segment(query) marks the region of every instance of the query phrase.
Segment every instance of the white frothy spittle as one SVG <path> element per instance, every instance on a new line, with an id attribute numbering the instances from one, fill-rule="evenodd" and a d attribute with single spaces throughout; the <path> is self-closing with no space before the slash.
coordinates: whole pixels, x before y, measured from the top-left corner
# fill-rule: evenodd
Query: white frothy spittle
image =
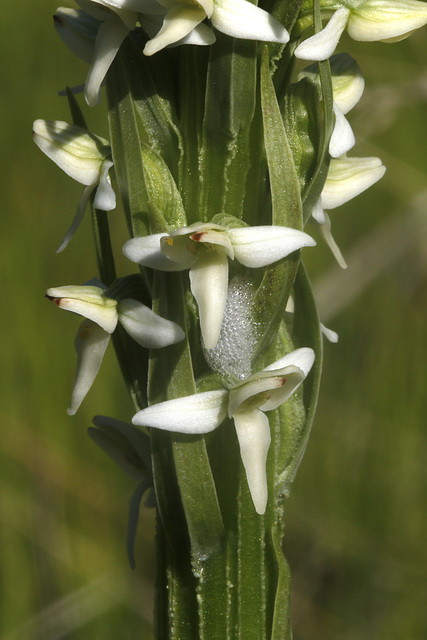
<path id="1" fill-rule="evenodd" d="M 251 374 L 251 362 L 256 342 L 256 336 L 251 320 L 251 310 L 253 295 L 253 286 L 243 276 L 235 276 L 230 282 L 228 290 L 228 296 L 219 339 L 214 349 L 204 349 L 204 356 L 211 369 L 225 376 L 234 376 L 243 379 Z"/>

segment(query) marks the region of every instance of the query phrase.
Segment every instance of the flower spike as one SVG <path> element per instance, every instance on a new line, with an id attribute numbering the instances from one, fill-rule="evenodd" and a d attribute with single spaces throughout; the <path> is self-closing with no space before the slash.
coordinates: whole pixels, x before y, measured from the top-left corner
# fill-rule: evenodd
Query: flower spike
<path id="1" fill-rule="evenodd" d="M 132 420 L 133 424 L 188 434 L 201 434 L 210 432 L 219 426 L 227 416 L 233 418 L 240 447 L 241 455 L 252 499 L 257 513 L 263 514 L 266 508 L 268 493 L 266 471 L 266 462 L 270 441 L 270 432 L 268 419 L 265 413 L 277 408 L 291 396 L 308 374 L 314 362 L 314 351 L 309 348 L 301 348 L 273 363 L 258 373 L 250 376 L 240 383 L 227 391 L 225 389 L 205 392 L 159 403 L 137 412 Z"/>
<path id="2" fill-rule="evenodd" d="M 315 241 L 303 231 L 280 226 L 248 227 L 228 229 L 212 223 L 196 223 L 191 226 L 179 229 L 169 234 L 159 234 L 134 238 L 124 244 L 123 253 L 129 259 L 141 265 L 164 271 L 173 271 L 190 270 L 190 288 L 198 304 L 201 330 L 206 349 L 213 349 L 218 341 L 227 298 L 228 284 L 228 259 L 235 260 L 250 268 L 257 268 L 271 264 L 306 246 L 315 246 Z"/>

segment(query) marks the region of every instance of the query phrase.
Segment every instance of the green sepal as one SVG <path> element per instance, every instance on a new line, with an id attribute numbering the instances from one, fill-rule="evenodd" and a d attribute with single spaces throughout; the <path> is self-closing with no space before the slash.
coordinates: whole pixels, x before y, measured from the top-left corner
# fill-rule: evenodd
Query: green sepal
<path id="1" fill-rule="evenodd" d="M 174 179 L 167 165 L 160 155 L 153 150 L 145 143 L 141 143 L 141 152 L 143 161 L 145 182 L 146 186 L 150 216 L 149 215 L 150 233 L 168 232 L 178 228 L 186 226 L 187 222 L 181 196 L 179 192 Z"/>
<path id="2" fill-rule="evenodd" d="M 139 482 L 151 476 L 151 469 L 149 468 L 150 442 L 148 435 L 135 427 L 115 419 L 114 424 L 102 424 L 95 419 L 96 427 L 88 427 L 88 434 L 98 447 L 105 453 L 130 477 Z"/>
<path id="3" fill-rule="evenodd" d="M 71 89 L 67 86 L 65 90 L 72 119 L 73 124 L 80 127 L 88 130 L 88 127 L 85 118 L 81 109 Z"/>
<path id="4" fill-rule="evenodd" d="M 318 87 L 307 79 L 302 79 L 289 87 L 284 103 L 284 108 L 282 114 L 299 181 L 301 193 L 313 177 L 316 166 L 316 152 L 321 136 L 321 130 L 319 126 L 322 116 L 320 112 L 320 92 Z"/>

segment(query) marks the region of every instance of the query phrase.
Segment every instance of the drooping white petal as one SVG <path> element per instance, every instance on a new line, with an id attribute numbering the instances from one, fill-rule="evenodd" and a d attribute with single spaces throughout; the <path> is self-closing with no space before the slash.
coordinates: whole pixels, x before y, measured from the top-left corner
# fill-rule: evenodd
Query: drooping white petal
<path id="1" fill-rule="evenodd" d="M 343 269 L 347 269 L 347 264 L 335 240 L 332 235 L 331 230 L 331 223 L 329 215 L 325 213 L 325 222 L 319 228 L 320 233 L 332 252 L 339 266 Z"/>
<path id="2" fill-rule="evenodd" d="M 240 448 L 242 461 L 245 469 L 249 488 L 256 512 L 262 515 L 265 512 L 268 496 L 268 491 L 266 471 L 266 463 L 268 451 L 271 440 L 268 418 L 260 411 L 256 409 L 247 411 L 237 412 L 233 417 Z"/>
<path id="3" fill-rule="evenodd" d="M 56 249 L 56 253 L 61 253 L 68 245 L 70 241 L 80 225 L 82 221 L 89 200 L 91 195 L 96 187 L 96 185 L 90 185 L 85 187 L 80 198 L 77 210 L 73 220 L 69 228 L 63 238 L 57 250 Z"/>
<path id="4" fill-rule="evenodd" d="M 174 262 L 165 256 L 161 249 L 161 238 L 168 237 L 167 234 L 161 233 L 142 237 L 132 238 L 125 243 L 122 249 L 124 255 L 131 261 L 144 266 L 163 271 L 180 271 L 190 267 L 196 258 L 188 254 L 189 260 L 189 264 L 185 265 Z"/>
<path id="5" fill-rule="evenodd" d="M 321 202 L 323 209 L 329 210 L 340 206 L 358 195 L 377 182 L 385 174 L 385 168 L 380 159 L 375 157 L 361 158 L 349 158 L 345 157 L 340 159 L 335 159 L 331 161 L 327 178 L 321 196 Z"/>
<path id="6" fill-rule="evenodd" d="M 148 41 L 142 52 L 149 57 L 164 48 L 184 38 L 200 23 L 205 19 L 206 15 L 205 11 L 199 6 L 186 4 L 177 4 L 168 11 L 164 19 L 162 28 L 154 38 Z"/>
<path id="7" fill-rule="evenodd" d="M 136 413 L 132 419 L 133 424 L 137 425 L 157 428 L 170 431 L 191 434 L 201 434 L 211 432 L 222 423 L 227 415 L 227 402 L 228 392 L 224 390 L 215 390 L 171 400 L 153 405 Z"/>
<path id="8" fill-rule="evenodd" d="M 112 15 L 100 25 L 96 39 L 93 60 L 86 79 L 85 90 L 85 97 L 86 101 L 89 106 L 94 106 L 100 102 L 100 91 L 102 83 L 110 66 L 114 59 L 124 39 L 130 30 L 117 15 Z"/>
<path id="9" fill-rule="evenodd" d="M 108 173 L 113 164 L 109 159 L 103 162 L 98 189 L 97 187 L 93 205 L 95 209 L 98 209 L 104 211 L 108 211 L 113 210 L 116 206 L 116 198 L 115 193 L 112 187 L 110 178 Z"/>
<path id="10" fill-rule="evenodd" d="M 302 370 L 306 378 L 312 367 L 315 359 L 315 352 L 309 347 L 302 347 L 291 352 L 282 358 L 274 362 L 270 365 L 264 368 L 263 371 L 273 371 L 282 369 L 292 364 Z"/>
<path id="11" fill-rule="evenodd" d="M 326 327 L 324 324 L 320 323 L 320 326 L 321 332 L 329 342 L 333 343 L 337 343 L 339 339 L 339 338 L 338 334 L 334 331 Z"/>
<path id="12" fill-rule="evenodd" d="M 321 61 L 329 58 L 334 52 L 342 33 L 346 26 L 351 11 L 345 7 L 340 7 L 331 18 L 325 28 L 316 34 L 302 42 L 295 50 L 295 56 L 300 59 Z"/>
<path id="13" fill-rule="evenodd" d="M 229 229 L 228 231 L 233 247 L 236 260 L 245 266 L 253 268 L 262 267 L 273 263 L 285 257 L 291 253 L 305 246 L 313 246 L 317 243 L 309 235 L 301 231 L 289 227 L 271 226 L 247 227 Z"/>
<path id="14" fill-rule="evenodd" d="M 179 342 L 184 339 L 185 335 L 183 330 L 174 322 L 168 320 L 158 315 L 146 306 L 134 299 L 123 299 L 118 304 L 118 313 L 119 321 L 126 331 L 137 343 L 146 348 L 161 348 Z"/>
<path id="15" fill-rule="evenodd" d="M 398 40 L 402 39 L 427 23 L 427 4 L 418 0 L 366 0 L 359 6 L 352 8 L 347 29 L 349 34 L 353 39 L 361 41 L 379 41 Z"/>
<path id="16" fill-rule="evenodd" d="M 215 0 L 211 21 L 214 27 L 220 31 L 232 37 L 254 40 L 282 43 L 285 44 L 289 41 L 289 35 L 286 29 L 274 18 L 270 14 L 246 0 Z"/>
<path id="17" fill-rule="evenodd" d="M 337 158 L 348 152 L 355 144 L 355 137 L 352 129 L 348 121 L 345 116 L 337 106 L 334 101 L 333 107 L 335 118 L 335 125 L 329 143 L 329 153 L 333 158 Z"/>
<path id="18" fill-rule="evenodd" d="M 322 207 L 321 199 L 319 197 L 319 199 L 315 205 L 311 213 L 311 217 L 319 224 L 324 224 L 325 220 L 325 213 Z"/>
<path id="19" fill-rule="evenodd" d="M 214 348 L 218 340 L 227 299 L 228 287 L 228 260 L 225 251 L 220 251 L 203 252 L 190 270 L 190 287 L 198 305 L 201 332 L 206 349 Z"/>
<path id="20" fill-rule="evenodd" d="M 67 411 L 69 415 L 74 415 L 77 411 L 90 388 L 99 370 L 106 349 L 110 338 L 109 332 L 108 334 L 97 324 L 86 319 L 80 326 L 75 341 L 75 346 L 78 358 L 76 374 L 73 387 L 71 403 Z"/>

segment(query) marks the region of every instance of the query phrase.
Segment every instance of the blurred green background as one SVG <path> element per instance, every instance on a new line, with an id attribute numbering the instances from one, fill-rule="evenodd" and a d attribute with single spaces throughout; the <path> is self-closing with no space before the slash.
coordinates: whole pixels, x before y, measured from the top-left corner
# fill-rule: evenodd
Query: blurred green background
<path id="1" fill-rule="evenodd" d="M 289 500 L 285 546 L 294 577 L 293 609 L 295 640 L 420 640 L 427 637 L 426 519 L 427 307 L 427 143 L 427 33 L 425 29 L 399 45 L 363 45 L 345 40 L 342 46 L 358 59 L 367 81 L 365 96 L 350 116 L 358 143 L 352 155 L 380 155 L 388 169 L 383 181 L 332 215 L 334 234 L 348 261 L 348 272 L 340 272 L 323 245 L 311 253 L 309 267 L 324 322 L 340 334 L 339 345 L 326 344 L 324 378 L 318 414 L 309 446 Z M 96 383 L 75 418 L 66 415 L 75 367 L 73 341 L 78 322 L 71 314 L 62 314 L 42 297 L 48 286 L 85 282 L 95 274 L 89 215 L 65 254 L 54 254 L 74 212 L 81 189 L 50 162 L 31 142 L 31 124 L 36 118 L 69 120 L 66 102 L 56 91 L 83 82 L 87 68 L 60 44 L 50 18 L 58 4 L 49 0 L 26 2 L 17 0 L 2 7 L 1 123 L 3 216 L 0 257 L 4 281 L 2 335 L 0 463 L 0 632 L 2 640 L 94 640 L 151 638 L 154 521 L 152 511 L 143 509 L 136 546 L 137 570 L 129 570 L 125 550 L 127 503 L 135 487 L 91 442 L 85 432 L 96 412 L 129 420 L 132 410 L 110 348 Z M 104 110 L 85 110 L 92 131 L 108 137 Z M 118 253 L 125 233 L 118 215 L 111 215 Z"/>

